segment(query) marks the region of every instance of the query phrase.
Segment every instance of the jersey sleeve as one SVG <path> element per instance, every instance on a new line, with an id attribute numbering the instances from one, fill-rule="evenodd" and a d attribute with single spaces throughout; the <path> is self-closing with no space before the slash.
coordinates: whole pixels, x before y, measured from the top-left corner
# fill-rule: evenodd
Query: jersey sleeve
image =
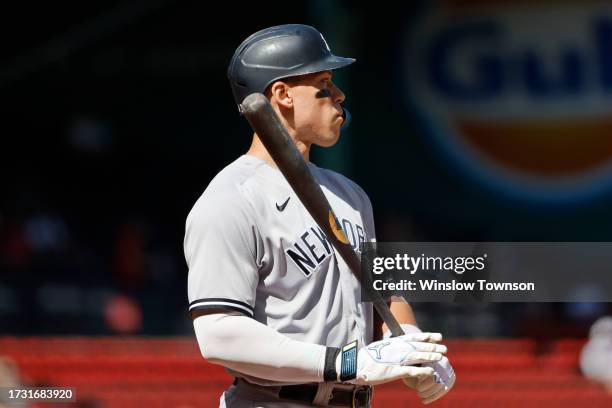
<path id="1" fill-rule="evenodd" d="M 259 275 L 256 259 L 257 240 L 259 235 L 249 206 L 245 199 L 237 194 L 228 194 L 200 198 L 187 218 L 184 245 L 185 258 L 189 269 L 188 276 L 188 289 L 189 311 L 202 310 L 223 310 L 236 311 L 248 316 L 252 317 Z"/>

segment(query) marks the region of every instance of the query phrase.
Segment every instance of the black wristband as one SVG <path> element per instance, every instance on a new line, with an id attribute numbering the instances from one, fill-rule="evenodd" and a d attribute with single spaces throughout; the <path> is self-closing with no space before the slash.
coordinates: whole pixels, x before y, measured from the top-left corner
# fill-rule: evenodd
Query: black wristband
<path id="1" fill-rule="evenodd" d="M 338 380 L 338 375 L 336 369 L 336 361 L 337 357 L 340 352 L 340 348 L 328 347 L 327 346 L 326 350 L 324 370 L 324 381 L 334 381 L 334 382 Z"/>

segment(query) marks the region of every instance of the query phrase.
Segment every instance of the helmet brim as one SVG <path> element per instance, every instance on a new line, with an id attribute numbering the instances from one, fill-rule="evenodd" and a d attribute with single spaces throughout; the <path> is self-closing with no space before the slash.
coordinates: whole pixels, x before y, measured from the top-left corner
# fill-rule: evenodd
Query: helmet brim
<path id="1" fill-rule="evenodd" d="M 308 72 L 304 72 L 302 75 L 336 69 L 342 68 L 351 64 L 357 61 L 353 58 L 340 57 L 333 55 L 328 55 L 325 59 L 315 62 L 304 67 Z"/>
<path id="2" fill-rule="evenodd" d="M 329 70 L 333 70 L 345 67 L 357 61 L 353 58 L 341 57 L 333 55 L 328 55 L 327 57 L 309 64 L 305 65 L 299 69 L 292 70 L 291 74 L 283 75 L 276 77 L 266 84 L 266 89 L 273 83 L 283 79 L 301 76 Z"/>

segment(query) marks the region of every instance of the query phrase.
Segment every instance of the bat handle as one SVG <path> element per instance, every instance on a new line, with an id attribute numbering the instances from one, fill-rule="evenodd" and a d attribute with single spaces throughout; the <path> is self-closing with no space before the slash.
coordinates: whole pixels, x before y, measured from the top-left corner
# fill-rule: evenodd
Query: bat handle
<path id="1" fill-rule="evenodd" d="M 391 312 L 387 304 L 382 298 L 378 298 L 373 300 L 373 305 L 375 309 L 383 321 L 388 327 L 391 332 L 392 337 L 396 337 L 401 336 L 405 334 L 403 330 L 395 317 Z"/>

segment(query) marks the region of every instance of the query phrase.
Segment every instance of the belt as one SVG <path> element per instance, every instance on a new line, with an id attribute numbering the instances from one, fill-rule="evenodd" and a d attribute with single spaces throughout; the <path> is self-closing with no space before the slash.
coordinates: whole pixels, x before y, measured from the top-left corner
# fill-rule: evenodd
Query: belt
<path id="1" fill-rule="evenodd" d="M 368 408 L 372 395 L 372 386 L 358 386 L 346 384 L 334 384 L 332 391 L 331 389 L 329 400 L 325 406 L 353 408 Z M 314 400 L 319 388 L 319 384 L 305 384 L 289 385 L 277 387 L 279 400 L 298 402 L 313 404 Z M 239 381 L 243 381 L 253 388 L 270 388 L 253 384 L 243 379 L 236 379 L 235 384 Z"/>
<path id="2" fill-rule="evenodd" d="M 368 407 L 372 394 L 371 387 L 361 386 L 352 386 L 349 388 L 334 387 L 327 405 L 338 407 L 363 408 Z M 319 386 L 315 384 L 300 384 L 296 385 L 280 386 L 279 398 L 294 401 L 313 403 L 316 394 Z"/>

